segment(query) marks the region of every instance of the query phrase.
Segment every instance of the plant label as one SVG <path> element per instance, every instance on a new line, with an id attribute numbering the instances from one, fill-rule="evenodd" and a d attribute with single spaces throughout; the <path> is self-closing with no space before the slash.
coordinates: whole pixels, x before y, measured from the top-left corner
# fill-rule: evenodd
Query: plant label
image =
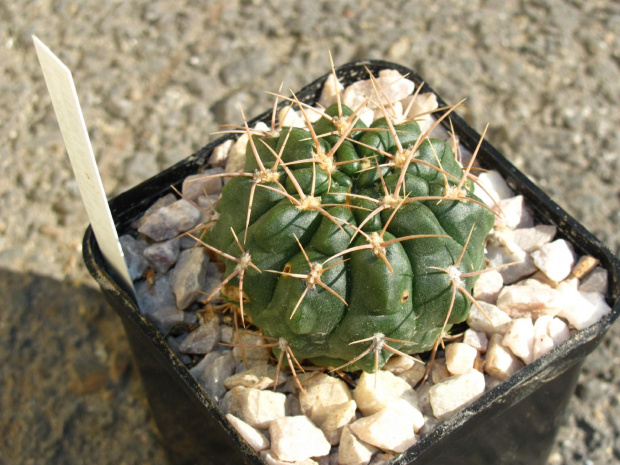
<path id="1" fill-rule="evenodd" d="M 128 271 L 116 229 L 105 193 L 81 109 L 71 72 L 46 45 L 33 35 L 35 47 L 69 157 L 89 219 L 102 254 L 115 273 L 122 281 L 126 288 L 135 294 L 132 281 Z"/>

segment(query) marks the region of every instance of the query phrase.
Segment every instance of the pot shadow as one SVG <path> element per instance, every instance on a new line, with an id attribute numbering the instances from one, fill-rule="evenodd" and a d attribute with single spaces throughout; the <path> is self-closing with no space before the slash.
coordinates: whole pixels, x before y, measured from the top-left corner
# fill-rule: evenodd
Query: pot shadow
<path id="1" fill-rule="evenodd" d="M 129 346 L 120 320 L 99 291 L 82 283 L 60 281 L 32 273 L 19 273 L 0 268 L 0 361 L 0 463 L 95 463 L 99 464 L 142 463 L 161 465 L 167 463 L 132 360 Z"/>

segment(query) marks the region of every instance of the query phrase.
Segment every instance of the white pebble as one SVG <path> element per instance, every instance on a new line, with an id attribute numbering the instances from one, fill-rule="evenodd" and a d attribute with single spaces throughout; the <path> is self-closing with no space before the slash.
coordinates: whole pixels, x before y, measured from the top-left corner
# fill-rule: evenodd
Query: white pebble
<path id="1" fill-rule="evenodd" d="M 282 461 L 295 462 L 305 460 L 311 457 L 319 457 L 329 454 L 331 446 L 324 436 L 320 429 L 315 426 L 306 416 L 297 416 L 293 417 L 287 417 L 274 420 L 269 427 L 269 431 L 271 439 L 271 449 Z"/>
<path id="2" fill-rule="evenodd" d="M 571 274 L 561 282 L 571 286 L 577 290 L 578 290 L 579 286 L 579 279 Z M 557 284 L 549 280 L 548 284 L 554 286 L 554 284 L 557 288 Z M 540 273 L 539 271 L 540 275 L 545 276 L 541 271 Z"/>
<path id="3" fill-rule="evenodd" d="M 536 360 L 544 355 L 553 349 L 555 345 L 552 338 L 546 335 L 541 335 L 540 337 L 536 338 L 534 348 L 534 356 Z"/>
<path id="4" fill-rule="evenodd" d="M 225 167 L 225 173 L 242 173 L 244 170 L 246 155 L 246 148 L 249 140 L 248 136 L 245 132 L 234 142 L 229 151 Z"/>
<path id="5" fill-rule="evenodd" d="M 527 317 L 528 318 L 518 318 L 513 320 L 502 341 L 503 345 L 509 348 L 513 354 L 520 358 L 526 365 L 532 363 L 534 359 L 534 325 L 531 318 Z"/>
<path id="6" fill-rule="evenodd" d="M 398 355 L 392 355 L 388 360 L 383 367 L 382 370 L 388 371 L 394 373 L 392 374 L 398 375 L 412 368 L 415 364 L 421 365 L 420 363 L 416 362 L 410 357 L 406 357 Z"/>
<path id="7" fill-rule="evenodd" d="M 467 344 L 476 349 L 479 353 L 484 353 L 487 351 L 488 343 L 488 339 L 485 333 L 481 331 L 477 331 L 469 327 L 464 333 L 463 338 L 463 343 Z"/>
<path id="8" fill-rule="evenodd" d="M 371 125 L 374 120 L 375 112 L 368 108 L 364 108 L 359 114 L 360 120 L 368 127 Z"/>
<path id="9" fill-rule="evenodd" d="M 243 132 L 233 144 L 229 152 L 224 172 L 228 173 L 240 173 L 244 172 L 246 157 L 246 151 L 249 140 L 248 134 Z M 265 123 L 259 122 L 253 127 L 257 131 L 263 131 L 267 132 L 271 130 Z M 233 178 L 225 178 L 225 183 Z"/>
<path id="10" fill-rule="evenodd" d="M 221 407 L 226 413 L 230 413 L 241 419 L 252 426 L 259 429 L 267 429 L 273 421 L 285 417 L 285 408 L 286 396 L 281 393 L 238 386 L 227 392 L 221 402 Z"/>
<path id="11" fill-rule="evenodd" d="M 233 139 L 229 139 L 215 147 L 209 159 L 209 165 L 216 167 L 221 167 L 226 165 L 226 163 L 230 149 L 233 143 Z"/>
<path id="12" fill-rule="evenodd" d="M 405 98 L 402 102 L 403 107 L 410 108 L 409 112 L 404 116 L 407 118 L 415 117 L 416 122 L 418 123 L 422 132 L 423 132 L 430 128 L 434 120 L 431 113 L 438 108 L 438 103 L 436 95 L 430 92 L 418 94 L 415 98 L 412 96 Z M 410 107 L 409 106 L 413 98 L 414 100 Z"/>
<path id="13" fill-rule="evenodd" d="M 497 299 L 497 306 L 513 318 L 526 317 L 536 318 L 542 315 L 556 315 L 564 305 L 564 301 L 559 291 L 546 284 L 534 279 L 529 279 L 515 285 L 504 287 Z"/>
<path id="14" fill-rule="evenodd" d="M 337 98 L 338 94 L 341 94 L 345 87 L 340 83 L 339 79 L 331 74 L 327 78 L 324 84 L 319 101 L 320 105 L 326 108 L 337 102 Z"/>
<path id="15" fill-rule="evenodd" d="M 424 385 L 417 391 L 418 397 L 418 409 L 425 415 L 433 415 L 432 408 L 430 402 L 430 389 L 434 384 L 430 376 L 426 381 Z"/>
<path id="16" fill-rule="evenodd" d="M 315 377 L 318 373 L 311 371 L 306 372 L 298 372 L 297 377 L 289 376 L 287 381 L 280 389 L 281 392 L 290 393 L 294 393 L 300 395 L 301 393 L 299 386 L 300 383 L 303 387 L 310 379 Z"/>
<path id="17" fill-rule="evenodd" d="M 521 249 L 513 242 L 509 240 L 509 236 L 500 230 L 493 230 L 489 236 L 490 241 L 487 247 L 486 258 L 492 268 L 510 264 L 498 270 L 502 276 L 504 284 L 511 284 L 536 272 L 537 268 L 530 255 Z"/>
<path id="18" fill-rule="evenodd" d="M 545 315 L 537 319 L 534 326 L 534 360 L 536 360 L 554 348 L 556 345 L 552 337 L 548 333 L 550 323 L 553 317 Z"/>
<path id="19" fill-rule="evenodd" d="M 223 279 L 219 270 L 216 263 L 210 261 L 207 267 L 207 271 L 205 281 L 200 296 L 197 298 L 197 302 L 203 305 L 207 304 L 210 301 L 209 296 L 215 292 L 214 296 L 218 294 L 217 290 L 221 283 Z"/>
<path id="20" fill-rule="evenodd" d="M 217 218 L 219 214 L 215 212 L 214 207 L 218 200 L 220 196 L 218 195 L 212 195 L 206 196 L 202 195 L 198 197 L 197 202 L 198 206 L 204 211 L 209 212 L 213 218 Z M 196 245 L 197 241 L 191 237 L 183 236 L 190 240 L 186 243 L 192 247 Z"/>
<path id="21" fill-rule="evenodd" d="M 478 301 L 484 301 L 488 303 L 495 304 L 498 296 L 504 284 L 502 274 L 497 270 L 491 270 L 480 275 L 479 279 L 476 282 L 473 289 L 473 296 Z"/>
<path id="22" fill-rule="evenodd" d="M 408 96 L 412 94 L 415 88 L 415 84 L 396 70 L 386 69 L 380 71 L 377 80 L 379 85 L 383 87 L 383 99 L 391 101 L 393 103 L 399 102 Z"/>
<path id="23" fill-rule="evenodd" d="M 345 426 L 343 429 L 338 450 L 338 464 L 343 465 L 367 465 L 370 461 L 377 448 L 365 443 L 357 438 L 351 431 L 349 426 Z"/>
<path id="24" fill-rule="evenodd" d="M 570 331 L 568 325 L 562 320 L 554 316 L 549 323 L 547 330 L 548 335 L 553 339 L 555 345 L 557 346 L 561 344 L 570 338 Z"/>
<path id="25" fill-rule="evenodd" d="M 538 358 L 553 348 L 561 344 L 570 337 L 570 332 L 567 324 L 562 320 L 556 317 L 546 316 L 542 316 L 536 320 L 536 323 L 534 324 L 535 338 L 534 346 L 535 358 Z"/>
<path id="26" fill-rule="evenodd" d="M 289 107 L 283 107 L 278 114 L 278 120 L 283 127 L 288 127 L 305 128 L 307 127 L 305 119 L 296 111 Z M 307 109 L 306 113 L 309 117 L 311 113 L 316 113 L 313 111 Z"/>
<path id="27" fill-rule="evenodd" d="M 343 427 L 349 424 L 355 419 L 357 406 L 355 400 L 351 400 L 342 404 L 323 409 L 320 414 L 315 415 L 314 423 L 320 428 L 324 435 L 331 445 L 337 445 L 339 442 Z"/>
<path id="28" fill-rule="evenodd" d="M 591 304 L 595 306 L 598 317 L 594 323 L 600 321 L 603 317 L 611 312 L 611 308 L 608 304 L 603 294 L 596 292 L 581 292 L 581 295 L 585 297 Z"/>
<path id="29" fill-rule="evenodd" d="M 417 442 L 417 438 L 414 432 L 414 421 L 413 417 L 410 413 L 415 410 L 421 418 L 422 423 L 424 420 L 422 414 L 413 407 L 410 407 L 411 411 L 398 411 L 395 409 L 388 407 L 369 416 L 366 416 L 354 422 L 350 425 L 351 431 L 361 440 L 366 443 L 386 451 L 390 451 L 399 453 L 403 452 Z"/>
<path id="30" fill-rule="evenodd" d="M 467 373 L 473 369 L 475 360 L 478 355 L 478 351 L 474 348 L 464 343 L 455 342 L 447 345 L 445 349 L 446 367 L 451 375 L 459 375 Z"/>
<path id="31" fill-rule="evenodd" d="M 237 362 L 238 367 L 237 372 L 244 371 L 255 366 L 264 365 L 268 363 L 269 359 L 269 352 L 264 348 L 251 347 L 254 346 L 265 345 L 265 340 L 261 334 L 245 330 L 240 332 L 238 336 L 233 336 L 233 344 L 237 345 L 233 349 L 233 354 Z"/>
<path id="32" fill-rule="evenodd" d="M 349 86 L 344 92 L 342 96 L 342 103 L 348 107 L 354 109 L 356 109 L 365 104 L 367 98 L 371 95 L 374 90 L 370 89 L 368 85 L 364 85 L 360 84 L 365 81 L 358 81 L 359 85 L 355 86 Z"/>
<path id="33" fill-rule="evenodd" d="M 566 278 L 570 273 L 575 262 L 575 257 L 572 245 L 564 239 L 558 239 L 545 245 L 540 250 L 532 252 L 532 258 L 536 266 L 552 281 L 559 282 Z"/>
<path id="34" fill-rule="evenodd" d="M 404 109 L 402 103 L 399 101 L 393 103 L 391 109 L 390 107 L 390 111 L 395 115 L 395 121 L 403 120 L 401 121 L 403 121 L 407 119 L 403 114 Z"/>
<path id="35" fill-rule="evenodd" d="M 391 403 L 399 399 L 403 399 L 408 402 L 413 406 L 417 406 L 417 395 L 411 386 L 403 379 L 396 376 L 389 372 L 380 370 L 374 374 L 363 372 L 353 393 L 354 398 L 360 411 L 366 416 L 371 415 L 385 408 Z"/>
<path id="36" fill-rule="evenodd" d="M 405 380 L 411 387 L 415 387 L 421 380 L 425 374 L 426 368 L 422 363 L 415 363 L 410 369 L 400 373 L 396 376 Z"/>
<path id="37" fill-rule="evenodd" d="M 552 241 L 555 236 L 557 231 L 557 227 L 553 225 L 535 225 L 537 226 L 526 228 L 522 228 L 514 230 L 511 235 L 512 239 L 516 245 L 526 252 L 530 253 L 541 248 L 546 244 Z"/>
<path id="38" fill-rule="evenodd" d="M 498 379 L 504 381 L 524 366 L 522 362 L 506 347 L 502 344 L 503 336 L 499 334 L 493 334 L 490 339 L 484 366 L 485 372 Z"/>
<path id="39" fill-rule="evenodd" d="M 476 186 L 475 193 L 485 204 L 492 208 L 503 199 L 513 197 L 514 193 L 509 187 L 503 177 L 496 171 L 489 171 L 481 173 L 478 177 L 478 183 L 481 186 Z"/>
<path id="40" fill-rule="evenodd" d="M 300 394 L 299 400 L 302 412 L 316 422 L 317 418 L 327 410 L 352 400 L 351 390 L 343 380 L 324 374 L 320 374 L 311 378 L 302 384 L 306 395 Z"/>
<path id="41" fill-rule="evenodd" d="M 271 450 L 262 450 L 261 453 L 261 458 L 265 461 L 267 465 L 320 465 L 316 461 L 309 458 L 303 461 L 291 462 L 280 460 L 275 453 Z"/>
<path id="42" fill-rule="evenodd" d="M 235 416 L 230 414 L 226 414 L 227 419 L 249 445 L 257 452 L 268 449 L 270 446 L 270 441 L 265 435 Z"/>
<path id="43" fill-rule="evenodd" d="M 408 79 L 404 79 L 397 71 L 390 73 L 385 73 L 381 76 L 377 78 L 377 88 L 384 91 L 381 95 L 381 100 L 385 105 L 388 100 L 392 102 L 396 102 L 403 99 L 412 93 L 414 89 L 414 83 Z M 363 80 L 354 83 L 345 89 L 342 98 L 343 103 L 350 108 L 354 110 L 364 103 L 368 97 L 374 95 L 375 91 L 371 80 Z M 372 109 L 379 109 L 379 106 L 371 102 L 368 106 Z"/>
<path id="44" fill-rule="evenodd" d="M 609 313 L 611 309 L 601 294 L 595 293 L 586 293 L 580 292 L 572 286 L 568 285 L 564 283 L 560 283 L 556 289 L 561 292 L 564 300 L 564 304 L 558 315 L 568 321 L 571 326 L 578 330 L 584 329 L 599 321 L 603 316 Z"/>
<path id="45" fill-rule="evenodd" d="M 184 198 L 195 201 L 201 196 L 206 196 L 220 193 L 222 189 L 224 177 L 218 176 L 225 171 L 221 168 L 214 168 L 203 171 L 203 173 L 192 175 L 185 178 L 182 185 L 182 191 Z"/>
<path id="46" fill-rule="evenodd" d="M 521 194 L 517 196 L 500 200 L 499 205 L 500 217 L 496 219 L 495 226 L 501 225 L 513 230 L 519 228 L 529 228 L 534 226 L 533 218 L 531 214 L 525 206 L 524 198 Z"/>
<path id="47" fill-rule="evenodd" d="M 471 329 L 483 332 L 487 335 L 497 333 L 504 334 L 507 330 L 511 322 L 510 316 L 495 305 L 484 302 L 478 302 L 484 313 L 483 313 L 474 305 L 471 306 L 467 319 L 467 323 Z"/>
<path id="48" fill-rule="evenodd" d="M 270 365 L 265 364 L 255 366 L 245 371 L 241 372 L 230 377 L 225 382 L 226 389 L 232 389 L 237 386 L 241 386 L 258 389 L 263 389 L 272 388 L 275 382 L 277 368 Z M 278 385 L 283 384 L 289 376 L 280 371 L 278 379 Z"/>
<path id="49" fill-rule="evenodd" d="M 432 386 L 428 391 L 430 404 L 432 408 L 433 415 L 439 420 L 446 420 L 464 408 L 482 395 L 485 388 L 485 384 L 484 375 L 475 369 L 465 374 L 452 377 Z"/>

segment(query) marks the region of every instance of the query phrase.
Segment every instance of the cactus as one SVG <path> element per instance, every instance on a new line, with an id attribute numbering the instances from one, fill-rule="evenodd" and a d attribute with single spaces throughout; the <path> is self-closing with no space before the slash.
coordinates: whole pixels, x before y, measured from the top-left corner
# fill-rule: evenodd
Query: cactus
<path id="1" fill-rule="evenodd" d="M 307 105 L 290 98 L 307 120 L 309 129 L 286 127 L 263 132 L 251 131 L 246 123 L 241 130 L 249 136 L 244 173 L 232 174 L 217 205 L 218 221 L 199 238 L 209 250 L 221 257 L 226 267 L 224 282 L 209 298 L 221 290 L 224 297 L 234 301 L 242 319 L 262 329 L 280 363 L 307 360 L 313 364 L 351 371 L 375 372 L 394 354 L 417 354 L 432 349 L 451 326 L 465 320 L 473 299 L 470 294 L 478 274 L 484 269 L 484 239 L 494 222 L 494 215 L 475 195 L 469 164 L 464 170 L 457 161 L 449 142 L 428 138 L 429 129 L 423 135 L 416 120 L 400 120 L 380 100 L 381 91 L 371 74 L 382 117 L 367 128 L 359 116 L 371 98 L 354 111 L 339 101 L 325 110 L 318 121 L 310 125 Z"/>

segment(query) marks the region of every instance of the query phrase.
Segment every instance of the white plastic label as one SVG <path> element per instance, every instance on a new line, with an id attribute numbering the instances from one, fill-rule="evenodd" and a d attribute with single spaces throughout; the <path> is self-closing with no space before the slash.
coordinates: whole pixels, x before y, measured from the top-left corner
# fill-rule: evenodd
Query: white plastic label
<path id="1" fill-rule="evenodd" d="M 107 200 L 82 113 L 71 72 L 37 37 L 33 36 L 36 50 L 69 157 L 89 219 L 102 254 L 119 279 L 123 280 L 126 288 L 135 292 L 126 264 L 118 236 Z"/>

